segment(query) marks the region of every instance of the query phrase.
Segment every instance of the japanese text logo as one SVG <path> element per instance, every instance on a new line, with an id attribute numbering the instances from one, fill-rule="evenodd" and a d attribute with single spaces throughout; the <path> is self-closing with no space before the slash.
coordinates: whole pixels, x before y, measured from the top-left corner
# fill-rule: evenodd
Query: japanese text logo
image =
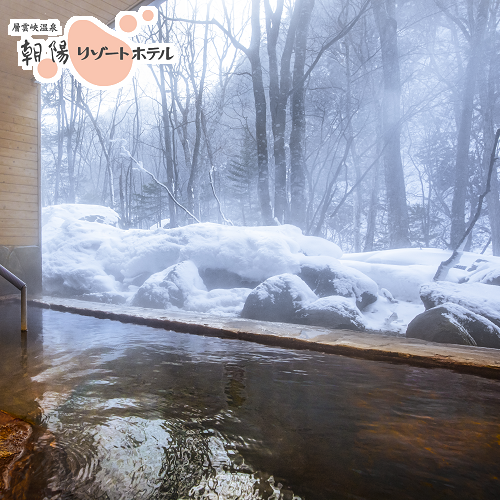
<path id="1" fill-rule="evenodd" d="M 129 38 L 137 34 L 142 25 L 156 23 L 158 13 L 156 7 L 141 7 L 138 12 L 120 12 L 115 19 L 116 31 L 111 29 L 95 18 L 75 16 L 67 21 L 63 35 L 60 23 L 57 19 L 40 20 L 36 19 L 11 19 L 8 29 L 8 35 L 21 37 L 17 43 L 18 63 L 24 70 L 32 70 L 35 77 L 41 83 L 56 82 L 61 76 L 62 68 L 68 68 L 79 82 L 90 88 L 109 88 L 123 86 L 132 78 L 136 66 L 146 64 L 172 64 L 176 62 L 177 54 L 173 45 L 168 43 L 142 44 L 132 42 Z M 46 35 L 47 39 L 33 38 L 40 35 Z"/>

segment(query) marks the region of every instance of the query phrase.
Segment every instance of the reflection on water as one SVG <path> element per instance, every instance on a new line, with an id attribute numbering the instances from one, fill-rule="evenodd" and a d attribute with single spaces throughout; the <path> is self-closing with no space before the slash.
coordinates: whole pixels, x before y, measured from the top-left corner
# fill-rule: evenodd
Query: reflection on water
<path id="1" fill-rule="evenodd" d="M 17 479 L 17 493 L 9 492 L 3 498 L 118 499 L 346 499 L 459 498 L 496 499 L 500 497 L 500 397 L 499 382 L 442 370 L 431 370 L 359 360 L 304 351 L 293 351 L 237 341 L 174 333 L 146 327 L 30 308 L 30 330 L 25 338 L 18 331 L 19 314 L 12 305 L 0 307 L 0 408 L 36 424 L 32 455 Z"/>

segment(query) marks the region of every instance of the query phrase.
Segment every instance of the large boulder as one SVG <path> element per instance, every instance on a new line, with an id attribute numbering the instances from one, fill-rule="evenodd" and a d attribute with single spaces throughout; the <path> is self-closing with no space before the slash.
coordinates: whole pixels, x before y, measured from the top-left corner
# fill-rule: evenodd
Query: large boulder
<path id="1" fill-rule="evenodd" d="M 331 328 L 346 329 L 361 331 L 365 330 L 365 325 L 359 309 L 353 303 L 350 299 L 338 296 L 331 296 L 321 298 L 311 303 L 304 305 L 298 313 L 299 318 L 298 322 L 302 324 Z"/>
<path id="2" fill-rule="evenodd" d="M 319 297 L 326 297 L 334 295 L 344 297 L 354 297 L 358 308 L 362 309 L 368 305 L 376 301 L 378 296 L 378 287 L 375 281 L 356 269 L 350 268 L 333 259 L 316 258 L 314 263 L 311 258 L 307 264 L 303 264 L 298 275 Z"/>
<path id="3" fill-rule="evenodd" d="M 479 283 L 467 283 L 459 284 L 443 281 L 438 282 L 431 282 L 423 284 L 420 289 L 420 297 L 426 309 L 430 309 L 442 304 L 449 302 L 460 305 L 469 310 L 486 318 L 496 325 L 500 327 L 500 293 L 495 293 L 496 289 L 487 284 Z"/>
<path id="4" fill-rule="evenodd" d="M 244 318 L 269 321 L 282 322 L 288 322 L 292 323 L 297 321 L 298 317 L 297 313 L 306 303 L 315 301 L 317 297 L 302 279 L 292 274 L 287 273 L 275 276 L 266 280 L 255 288 L 248 296 L 240 316 Z"/>
<path id="5" fill-rule="evenodd" d="M 195 290 L 206 290 L 205 286 L 194 263 L 190 261 L 184 261 L 169 267 L 165 270 L 154 274 L 144 282 L 144 283 L 136 292 L 131 301 L 131 305 L 140 307 L 153 308 L 168 308 L 172 306 L 182 308 L 191 293 Z"/>
<path id="6" fill-rule="evenodd" d="M 428 341 L 495 348 L 500 348 L 500 328 L 487 319 L 459 305 L 452 303 L 445 303 L 439 306 L 429 309 L 417 316 L 409 323 L 406 334 L 407 338 L 417 338 Z"/>

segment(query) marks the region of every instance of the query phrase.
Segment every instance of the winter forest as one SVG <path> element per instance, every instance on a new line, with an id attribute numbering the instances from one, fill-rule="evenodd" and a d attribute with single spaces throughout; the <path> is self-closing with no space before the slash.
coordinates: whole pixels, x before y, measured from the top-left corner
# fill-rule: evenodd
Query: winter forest
<path id="1" fill-rule="evenodd" d="M 129 87 L 111 91 L 87 90 L 67 72 L 59 82 L 42 86 L 43 109 L 42 122 L 43 204 L 82 203 L 108 206 L 118 212 L 122 229 L 184 226 L 198 221 L 240 226 L 293 224 L 306 235 L 321 236 L 339 245 L 345 253 L 408 247 L 455 248 L 477 210 L 480 196 L 485 190 L 499 116 L 500 73 L 499 0 L 247 0 L 243 3 L 169 0 L 160 6 L 157 25 L 145 28 L 136 39 L 145 42 L 170 42 L 176 45 L 180 57 L 175 65 L 144 66 Z M 499 183 L 496 164 L 479 218 L 467 240 L 465 249 L 500 256 L 500 212 Z"/>

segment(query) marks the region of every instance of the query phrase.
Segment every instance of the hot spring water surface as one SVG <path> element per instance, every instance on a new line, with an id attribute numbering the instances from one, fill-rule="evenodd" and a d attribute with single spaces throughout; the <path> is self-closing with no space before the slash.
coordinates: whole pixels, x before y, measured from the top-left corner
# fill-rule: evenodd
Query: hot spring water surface
<path id="1" fill-rule="evenodd" d="M 431 370 L 316 353 L 267 347 L 252 343 L 191 335 L 30 307 L 29 334 L 23 339 L 19 331 L 19 305 L 0 305 L 0 408 L 35 423 L 35 442 L 23 474 L 15 478 L 13 488 L 30 500 L 47 498 L 74 499 L 298 499 L 499 499 L 500 491 L 500 382 L 438 369 Z M 4 498 L 14 498 L 12 492 L 4 494 Z"/>

